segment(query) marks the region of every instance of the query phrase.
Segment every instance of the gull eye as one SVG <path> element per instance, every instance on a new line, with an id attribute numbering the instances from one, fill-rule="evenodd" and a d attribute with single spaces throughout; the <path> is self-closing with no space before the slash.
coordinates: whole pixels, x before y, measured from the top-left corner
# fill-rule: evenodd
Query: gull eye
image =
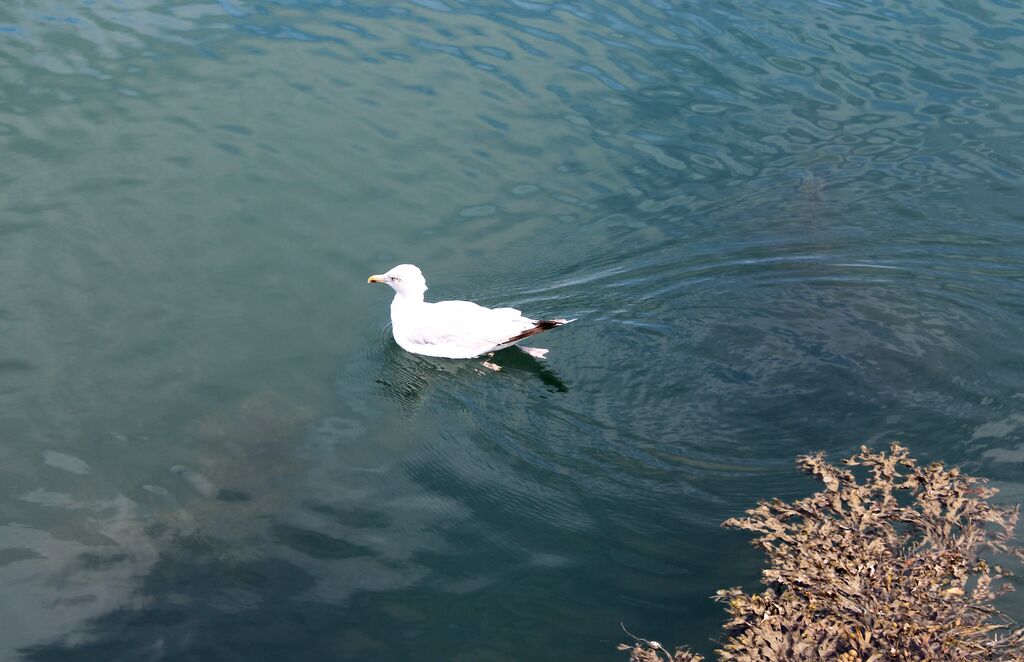
<path id="1" fill-rule="evenodd" d="M 401 278 L 397 276 L 391 276 L 391 280 L 394 282 L 401 282 Z"/>

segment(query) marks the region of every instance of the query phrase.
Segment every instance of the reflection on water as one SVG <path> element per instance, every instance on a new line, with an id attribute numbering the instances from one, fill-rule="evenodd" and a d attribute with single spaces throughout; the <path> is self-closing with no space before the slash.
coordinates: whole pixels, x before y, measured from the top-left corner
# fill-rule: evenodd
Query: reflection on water
<path id="1" fill-rule="evenodd" d="M 706 597 L 718 588 L 756 579 L 758 563 L 742 537 L 717 525 L 763 497 L 801 495 L 808 486 L 792 469 L 792 457 L 819 448 L 836 454 L 899 437 L 921 458 L 951 461 L 998 480 L 1009 502 L 1019 496 L 1024 424 L 1022 225 L 1024 21 L 1012 4 L 785 2 L 760 7 L 715 3 L 437 1 L 371 5 L 303 0 L 37 2 L 0 7 L 0 344 L 0 657 L 7 659 L 537 659 L 551 657 L 613 659 L 620 627 L 710 651 L 722 614 Z M 545 339 L 546 362 L 509 349 L 493 357 L 503 370 L 404 354 L 392 342 L 381 303 L 362 280 L 377 265 L 414 261 L 431 274 L 431 294 L 581 319 Z M 1024 602 L 1011 597 L 1003 608 L 1022 619 Z"/>
<path id="2" fill-rule="evenodd" d="M 544 388 L 551 392 L 566 393 L 569 389 L 550 366 L 547 360 L 539 360 L 515 348 L 504 350 L 489 357 L 468 361 L 455 361 L 405 353 L 390 340 L 390 333 L 381 333 L 379 342 L 370 346 L 376 351 L 368 353 L 367 360 L 380 365 L 380 374 L 376 380 L 385 394 L 402 405 L 407 415 L 416 411 L 430 393 L 439 390 L 449 391 L 464 383 L 470 388 L 479 380 L 486 379 L 525 380 L 531 377 L 536 378 Z M 484 360 L 498 367 L 498 371 L 482 365 Z M 501 372 L 492 376 L 492 372 Z"/>

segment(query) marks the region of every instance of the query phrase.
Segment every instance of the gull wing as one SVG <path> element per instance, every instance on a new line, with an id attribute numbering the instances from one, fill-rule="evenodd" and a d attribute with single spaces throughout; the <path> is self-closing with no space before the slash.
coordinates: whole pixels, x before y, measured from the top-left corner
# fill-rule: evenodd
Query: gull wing
<path id="1" fill-rule="evenodd" d="M 521 335 L 535 326 L 536 322 L 522 316 L 521 311 L 511 308 L 489 309 L 467 301 L 445 301 L 417 306 L 415 319 L 404 320 L 400 332 L 404 340 L 414 346 L 416 351 L 427 354 L 452 358 L 466 358 L 475 357 L 516 341 L 531 334 Z"/>

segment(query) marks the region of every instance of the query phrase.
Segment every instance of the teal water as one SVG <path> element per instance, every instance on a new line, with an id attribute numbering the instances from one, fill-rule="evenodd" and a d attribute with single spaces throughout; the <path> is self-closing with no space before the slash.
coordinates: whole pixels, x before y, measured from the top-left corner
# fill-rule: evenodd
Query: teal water
<path id="1" fill-rule="evenodd" d="M 1024 14 L 1010 1 L 569 2 L 420 0 L 396 4 L 303 0 L 16 0 L 0 11 L 0 660 L 461 660 L 620 659 L 621 622 L 638 634 L 711 652 L 724 614 L 708 597 L 719 587 L 756 585 L 761 560 L 741 534 L 718 526 L 764 497 L 796 498 L 814 487 L 793 469 L 796 455 L 821 449 L 833 457 L 898 438 L 923 459 L 949 461 L 994 480 L 1006 502 L 1022 501 L 1024 482 Z M 543 363 L 512 351 L 496 356 L 504 371 L 404 354 L 389 337 L 387 291 L 364 280 L 403 261 L 423 267 L 434 298 L 462 298 L 580 321 L 542 336 L 551 353 Z M 1024 620 L 1023 594 L 1001 603 L 1008 614 Z"/>

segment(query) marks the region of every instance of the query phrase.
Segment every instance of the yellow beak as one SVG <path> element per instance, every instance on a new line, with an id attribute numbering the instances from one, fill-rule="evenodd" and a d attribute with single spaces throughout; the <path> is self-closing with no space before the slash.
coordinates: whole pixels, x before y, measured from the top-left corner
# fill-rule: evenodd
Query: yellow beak
<path id="1" fill-rule="evenodd" d="M 367 279 L 367 283 L 378 283 L 385 282 L 384 276 L 380 275 L 372 275 Z"/>

